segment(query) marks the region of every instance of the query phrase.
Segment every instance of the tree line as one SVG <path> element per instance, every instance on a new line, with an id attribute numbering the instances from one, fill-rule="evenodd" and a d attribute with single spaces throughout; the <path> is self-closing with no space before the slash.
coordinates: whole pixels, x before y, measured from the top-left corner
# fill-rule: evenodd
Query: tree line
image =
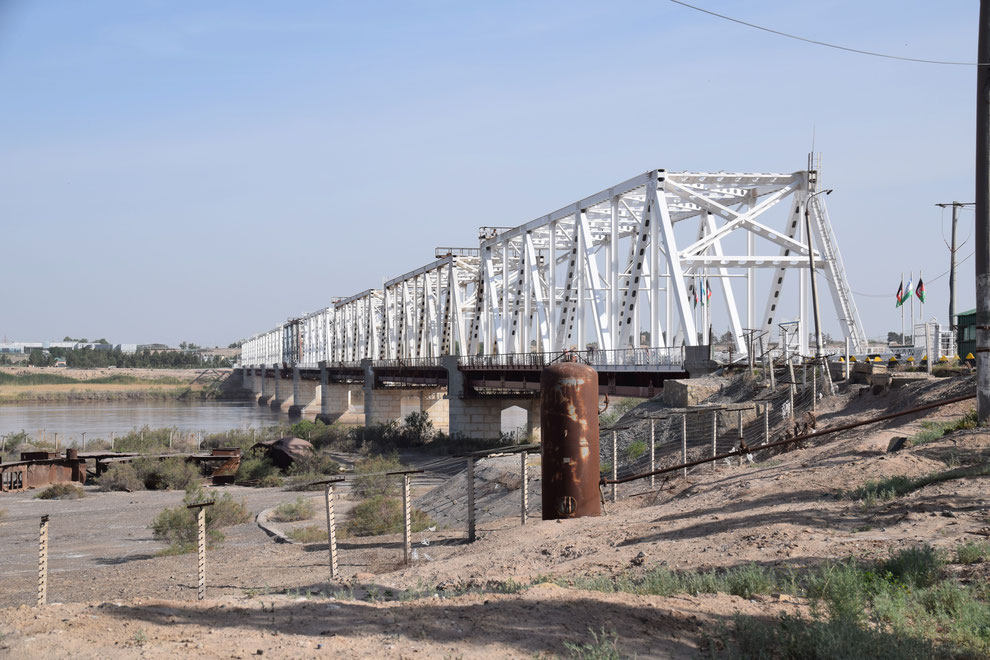
<path id="1" fill-rule="evenodd" d="M 67 368 L 104 368 L 113 366 L 119 368 L 175 368 L 228 367 L 232 366 L 229 359 L 217 356 L 206 359 L 196 353 L 169 351 L 157 351 L 145 350 L 133 353 L 125 353 L 118 349 L 110 350 L 94 350 L 90 348 L 70 349 L 53 348 L 47 353 L 37 349 L 31 351 L 28 362 L 31 366 L 53 366 L 57 358 L 65 358 Z"/>

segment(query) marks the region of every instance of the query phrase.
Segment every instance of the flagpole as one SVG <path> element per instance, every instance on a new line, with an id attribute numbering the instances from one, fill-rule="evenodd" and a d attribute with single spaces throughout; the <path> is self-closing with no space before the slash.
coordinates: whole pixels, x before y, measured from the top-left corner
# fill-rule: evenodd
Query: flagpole
<path id="1" fill-rule="evenodd" d="M 899 301 L 900 304 L 898 305 L 901 309 L 901 345 L 906 347 L 906 340 L 904 323 L 905 319 L 904 308 L 902 301 Z M 903 272 L 901 274 L 901 287 L 903 287 Z M 903 295 L 903 288 L 901 290 Z"/>
<path id="2" fill-rule="evenodd" d="M 912 347 L 915 347 L 915 326 L 914 305 L 913 301 L 914 299 L 913 274 L 913 270 L 909 275 L 909 295 L 911 299 L 911 318 L 912 340 Z"/>
<path id="3" fill-rule="evenodd" d="M 919 295 L 919 303 L 920 315 L 924 324 L 926 322 L 924 315 L 924 301 Z M 919 270 L 919 284 L 923 284 L 923 277 L 922 272 L 923 271 Z M 918 288 L 916 285 L 915 290 L 917 293 Z M 926 326 L 926 337 L 927 335 L 927 324 Z"/>

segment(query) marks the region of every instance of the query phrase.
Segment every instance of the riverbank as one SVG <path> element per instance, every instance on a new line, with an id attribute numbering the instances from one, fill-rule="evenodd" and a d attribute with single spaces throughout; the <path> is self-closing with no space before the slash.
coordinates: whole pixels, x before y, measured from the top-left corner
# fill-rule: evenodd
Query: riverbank
<path id="1" fill-rule="evenodd" d="M 0 367 L 0 404 L 19 403 L 86 402 L 98 401 L 214 399 L 226 398 L 229 393 L 224 387 L 231 373 L 231 369 L 71 369 L 48 367 Z"/>

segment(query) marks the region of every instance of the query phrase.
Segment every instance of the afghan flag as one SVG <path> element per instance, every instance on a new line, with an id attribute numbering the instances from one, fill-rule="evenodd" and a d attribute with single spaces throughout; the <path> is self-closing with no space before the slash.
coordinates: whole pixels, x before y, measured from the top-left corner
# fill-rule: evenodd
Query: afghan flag
<path id="1" fill-rule="evenodd" d="M 895 307 L 899 307 L 904 303 L 904 299 L 903 290 L 904 292 L 903 280 L 902 280 L 897 291 L 896 296 L 896 303 Z"/>
<path id="2" fill-rule="evenodd" d="M 710 281 L 706 281 L 706 300 L 710 301 L 710 299 L 712 295 L 712 291 L 710 285 Z"/>
<path id="3" fill-rule="evenodd" d="M 693 297 L 693 304 L 696 309 L 698 302 L 697 291 L 696 293 L 695 285 L 692 283 L 690 287 L 689 296 L 689 300 Z"/>
<path id="4" fill-rule="evenodd" d="M 915 293 L 922 303 L 925 303 L 925 299 L 926 297 L 924 284 L 923 279 L 919 277 L 919 282 Z"/>

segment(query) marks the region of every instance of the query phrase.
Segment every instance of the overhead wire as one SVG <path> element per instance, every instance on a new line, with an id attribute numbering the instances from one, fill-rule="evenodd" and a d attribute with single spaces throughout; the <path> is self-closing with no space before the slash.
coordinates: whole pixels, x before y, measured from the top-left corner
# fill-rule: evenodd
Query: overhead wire
<path id="1" fill-rule="evenodd" d="M 858 54 L 889 59 L 919 63 L 955 66 L 988 66 L 990 63 L 984 62 L 970 62 L 939 60 L 901 56 L 848 47 L 804 37 L 751 23 L 709 10 L 678 0 L 670 0 L 670 2 L 728 21 L 784 37 L 816 45 Z"/>

